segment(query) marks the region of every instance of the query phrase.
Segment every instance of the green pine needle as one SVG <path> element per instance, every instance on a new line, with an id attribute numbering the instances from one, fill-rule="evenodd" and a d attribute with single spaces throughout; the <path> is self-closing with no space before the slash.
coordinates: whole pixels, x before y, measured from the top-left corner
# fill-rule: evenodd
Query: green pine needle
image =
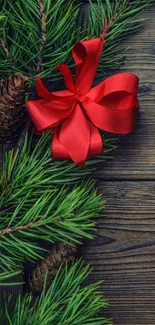
<path id="1" fill-rule="evenodd" d="M 88 161 L 86 169 L 81 170 L 71 162 L 59 161 L 53 162 L 51 158 L 50 146 L 51 136 L 47 131 L 40 138 L 32 150 L 32 139 L 26 136 L 23 148 L 20 154 L 13 150 L 7 153 L 0 171 L 0 215 L 1 219 L 0 232 L 0 247 L 3 251 L 0 255 L 0 267 L 2 272 L 10 270 L 14 271 L 21 266 L 25 260 L 32 261 L 38 259 L 43 251 L 42 245 L 38 246 L 38 241 L 46 241 L 52 243 L 58 241 L 69 243 L 80 243 L 82 239 L 87 238 L 93 239 L 94 234 L 91 232 L 95 230 L 95 219 L 99 216 L 99 212 L 104 208 L 104 203 L 94 186 L 93 181 L 85 181 L 81 179 L 88 174 L 93 166 L 93 160 Z M 96 157 L 95 162 L 104 158 Z M 80 184 L 72 185 L 79 180 Z M 110 145 L 107 138 L 107 147 Z"/>
<path id="2" fill-rule="evenodd" d="M 20 282 L 21 283 L 13 282 L 12 280 L 11 284 L 9 281 L 8 283 L 8 279 L 18 276 L 20 273 L 21 275 L 21 269 L 14 271 L 9 271 L 1 272 L 0 275 L 0 287 L 3 286 L 8 286 L 12 285 L 14 286 L 24 284 Z M 6 280 L 7 282 L 5 282 Z"/>
<path id="3" fill-rule="evenodd" d="M 105 0 L 96 0 L 96 3 L 90 1 L 89 19 L 85 23 L 85 36 L 94 37 L 100 37 L 101 33 L 103 29 L 104 22 L 104 18 L 107 17 L 109 26 L 106 36 L 105 42 L 105 46 L 103 51 L 100 64 L 98 68 L 97 75 L 99 77 L 106 76 L 110 74 L 112 70 L 117 69 L 122 65 L 126 54 L 127 48 L 121 45 L 127 38 L 138 30 L 141 26 L 142 18 L 138 16 L 140 12 L 151 4 L 153 0 L 135 0 L 137 1 L 129 0 L 117 0 L 113 1 Z"/>
<path id="4" fill-rule="evenodd" d="M 75 184 L 75 182 L 79 181 L 89 174 L 97 168 L 96 163 L 102 162 L 113 157 L 113 152 L 116 147 L 115 142 L 116 140 L 109 136 L 105 135 L 104 138 L 104 151 L 103 155 L 87 159 L 85 166 L 81 169 L 74 163 L 70 161 L 53 161 L 51 155 L 51 142 L 52 136 L 50 132 L 45 132 L 33 146 L 32 150 L 32 137 L 26 135 L 23 147 L 20 153 L 14 149 L 6 153 L 0 172 L 0 200 L 1 206 L 8 205 L 10 201 L 16 202 L 16 198 L 20 199 L 25 196 L 29 189 L 35 191 L 39 188 L 43 190 L 51 188 L 55 185 L 70 184 Z"/>
<path id="5" fill-rule="evenodd" d="M 120 0 L 113 1 L 105 0 L 96 0 L 96 3 L 90 1 L 88 18 L 84 19 L 80 6 L 80 2 L 69 0 L 29 0 L 20 2 L 12 0 L 0 0 L 0 17 L 4 18 L 0 20 L 0 71 L 1 79 L 6 79 L 10 74 L 22 73 L 29 77 L 32 83 L 38 75 L 44 77 L 61 78 L 54 66 L 58 64 L 65 63 L 73 66 L 71 54 L 71 50 L 75 42 L 84 39 L 88 39 L 94 37 L 99 37 L 103 29 L 104 19 L 106 16 L 110 25 L 106 36 L 105 47 L 98 70 L 97 76 L 105 76 L 109 74 L 111 69 L 118 69 L 124 59 L 126 49 L 120 45 L 126 38 L 136 32 L 141 25 L 142 19 L 137 15 L 153 1 L 151 0 L 136 1 Z M 83 30 L 81 25 L 84 26 Z"/>
<path id="6" fill-rule="evenodd" d="M 39 187 L 34 195 L 32 191 L 28 191 L 24 198 L 20 200 L 15 200 L 11 206 L 10 202 L 7 207 L 7 211 L 3 210 L 1 212 L 0 241 L 0 248 L 3 249 L 3 254 L 0 254 L 0 265 L 2 270 L 14 270 L 26 260 L 33 261 L 39 258 L 44 249 L 38 245 L 38 240 L 42 242 L 44 241 L 53 243 L 58 241 L 68 243 L 80 243 L 82 238 L 93 238 L 92 230 L 95 230 L 95 225 L 94 218 L 98 217 L 99 213 L 104 206 L 104 202 L 102 201 L 100 196 L 93 188 L 93 183 L 89 181 L 80 186 L 76 186 L 71 189 L 70 187 L 47 189 L 43 191 L 39 191 Z"/>
<path id="7" fill-rule="evenodd" d="M 5 325 L 53 325 L 95 325 L 112 324 L 110 320 L 99 314 L 102 311 L 107 307 L 107 303 L 102 294 L 97 292 L 99 291 L 101 282 L 83 286 L 83 282 L 89 275 L 90 271 L 88 266 L 84 267 L 81 260 L 75 263 L 70 268 L 62 266 L 58 271 L 56 276 L 49 289 L 46 291 L 46 278 L 45 280 L 44 289 L 40 297 L 37 298 L 35 303 L 32 306 L 32 297 L 30 294 L 22 298 L 19 294 L 12 316 L 9 312 L 8 306 L 6 303 L 5 312 Z M 3 314 L 1 309 L 1 323 L 3 323 Z"/>
<path id="8" fill-rule="evenodd" d="M 104 203 L 94 189 L 93 183 L 89 181 L 84 182 L 80 185 L 73 185 L 92 172 L 96 163 L 111 157 L 111 152 L 115 147 L 112 139 L 105 136 L 104 141 L 105 148 L 104 155 L 89 159 L 86 163 L 85 168 L 81 170 L 72 162 L 60 161 L 55 162 L 51 161 L 50 144 L 51 138 L 47 132 L 40 139 L 32 151 L 32 141 L 27 135 L 21 154 L 12 150 L 7 154 L 0 171 L 0 215 L 1 219 L 0 234 L 0 286 L 6 281 L 7 286 L 9 277 L 18 274 L 22 269 L 22 264 L 24 260 L 36 261 L 44 251 L 41 244 L 43 240 L 50 242 L 61 241 L 69 243 L 79 243 L 84 238 L 92 238 L 95 224 L 94 219 L 103 207 Z M 58 77 L 54 66 L 61 63 L 72 64 L 71 55 L 71 48 L 76 41 L 84 38 L 99 37 L 102 31 L 104 18 L 108 17 L 109 27 L 106 37 L 105 46 L 97 75 L 102 77 L 108 75 L 111 69 L 118 69 L 124 57 L 125 49 L 119 45 L 140 26 L 141 20 L 137 15 L 153 1 L 138 1 L 117 0 L 114 2 L 97 0 L 97 5 L 90 1 L 89 19 L 86 23 L 83 32 L 77 24 L 79 13 L 79 6 L 73 0 L 29 0 L 21 2 L 12 0 L 0 0 L 0 67 L 1 79 L 6 79 L 10 74 L 23 73 L 33 82 L 38 74 L 44 77 Z M 96 296 L 95 291 L 99 286 L 93 285 L 82 289 L 78 286 L 84 278 L 79 264 L 75 264 L 70 271 L 66 268 L 64 272 L 59 273 L 49 291 L 43 293 L 32 308 L 31 304 L 31 296 L 26 297 L 23 301 L 19 296 L 13 316 L 10 316 L 6 306 L 7 325 L 47 324 L 62 325 L 85 325 L 100 325 L 107 321 L 95 315 L 104 305 L 100 300 L 100 296 Z M 41 6 L 44 2 L 43 12 Z M 60 297 L 56 296 L 59 291 Z"/>
<path id="9" fill-rule="evenodd" d="M 65 0 L 33 0 L 21 1 L 7 0 L 8 1 L 0 0 L 1 15 L 6 17 L 0 21 L 0 67 L 1 79 L 6 79 L 10 74 L 22 73 L 29 77 L 33 81 L 38 74 L 45 77 L 58 75 L 55 68 L 56 65 L 64 62 L 69 63 L 70 59 L 69 54 L 73 45 L 79 37 L 80 30 L 76 26 L 76 21 L 79 10 L 79 4 L 71 0 L 63 1 Z"/>

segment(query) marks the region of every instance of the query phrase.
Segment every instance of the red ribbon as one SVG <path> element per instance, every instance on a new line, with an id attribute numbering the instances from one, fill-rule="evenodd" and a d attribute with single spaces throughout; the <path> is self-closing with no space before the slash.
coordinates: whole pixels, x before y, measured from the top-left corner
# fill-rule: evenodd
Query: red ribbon
<path id="1" fill-rule="evenodd" d="M 137 94 L 138 92 L 138 77 L 130 73 L 120 73 L 108 78 L 95 87 L 91 88 L 92 83 L 94 79 L 104 45 L 104 40 L 107 27 L 106 24 L 101 38 L 96 38 L 76 43 L 72 51 L 72 54 L 76 64 L 76 73 L 74 79 L 71 72 L 67 66 L 62 64 L 58 66 L 64 78 L 67 90 L 55 92 L 49 92 L 39 77 L 36 81 L 36 87 L 38 94 L 42 98 L 38 100 L 27 101 L 27 107 L 34 123 L 38 131 L 42 131 L 51 128 L 55 129 L 52 143 L 52 154 L 54 159 L 71 159 L 82 168 L 88 156 L 100 155 L 103 151 L 103 143 L 98 128 L 113 133 L 126 134 L 134 130 L 135 117 L 138 106 Z"/>

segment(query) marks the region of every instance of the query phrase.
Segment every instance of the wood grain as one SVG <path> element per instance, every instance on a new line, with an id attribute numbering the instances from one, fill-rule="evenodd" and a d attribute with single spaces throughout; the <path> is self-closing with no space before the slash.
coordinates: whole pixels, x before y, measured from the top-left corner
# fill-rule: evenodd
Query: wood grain
<path id="1" fill-rule="evenodd" d="M 82 251 L 87 262 L 94 266 L 94 270 L 89 280 L 91 281 L 104 279 L 104 283 L 102 287 L 104 294 L 108 299 L 110 305 L 106 315 L 113 317 L 114 325 L 133 325 L 146 324 L 151 325 L 155 324 L 155 216 L 155 181 L 119 181 L 108 182 L 100 183 L 102 196 L 107 202 L 104 214 L 107 216 L 100 218 L 97 230 L 97 237 L 95 241 L 86 243 Z"/>
<path id="2" fill-rule="evenodd" d="M 105 279 L 102 289 L 110 304 L 108 309 L 105 314 L 113 318 L 114 325 L 155 325 L 155 22 L 154 18 L 155 14 L 155 3 L 153 6 L 144 11 L 143 16 L 146 20 L 143 24 L 141 30 L 127 41 L 129 47 L 126 63 L 121 70 L 136 73 L 140 79 L 139 95 L 140 103 L 140 109 L 137 115 L 136 129 L 135 132 L 127 136 L 119 136 L 119 147 L 115 155 L 115 159 L 100 166 L 95 174 L 101 187 L 102 197 L 108 201 L 104 213 L 107 216 L 98 222 L 97 237 L 94 242 L 87 242 L 81 250 L 87 262 L 94 266 L 94 270 L 89 280 L 92 281 Z"/>
<path id="3" fill-rule="evenodd" d="M 155 4 L 143 12 L 143 18 L 145 18 L 145 22 L 143 22 L 143 26 L 137 34 L 128 39 L 126 45 L 130 47 L 127 53 L 126 64 L 122 67 L 121 71 L 128 71 L 138 74 L 140 81 L 139 92 L 140 108 L 137 117 L 135 132 L 129 135 L 119 137 L 119 146 L 114 160 L 105 164 L 96 172 L 96 176 L 101 180 L 106 179 L 110 180 L 117 179 L 155 179 L 155 18 L 154 20 L 155 12 Z"/>

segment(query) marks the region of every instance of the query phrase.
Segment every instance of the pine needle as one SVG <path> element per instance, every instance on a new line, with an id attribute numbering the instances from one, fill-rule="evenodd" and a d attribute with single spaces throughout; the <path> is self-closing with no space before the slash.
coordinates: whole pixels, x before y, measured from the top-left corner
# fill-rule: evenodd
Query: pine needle
<path id="1" fill-rule="evenodd" d="M 102 55 L 100 64 L 98 68 L 97 75 L 99 77 L 108 76 L 112 72 L 120 67 L 124 61 L 127 53 L 127 48 L 121 45 L 125 40 L 134 33 L 138 31 L 142 24 L 143 19 L 137 15 L 141 12 L 153 2 L 152 0 L 139 0 L 133 1 L 123 0 L 125 1 L 119 0 L 112 1 L 106 0 L 96 0 L 95 3 L 90 0 L 89 17 L 85 23 L 85 37 L 89 36 L 90 37 L 100 37 L 101 33 L 103 29 L 104 22 L 104 18 L 107 17 L 109 26 L 105 41 L 105 46 Z"/>
<path id="2" fill-rule="evenodd" d="M 118 69 L 122 63 L 125 57 L 126 48 L 120 45 L 124 40 L 138 30 L 141 25 L 142 19 L 137 15 L 153 1 L 151 0 L 136 1 L 120 0 L 113 1 L 105 0 L 96 0 L 96 2 L 89 1 L 89 14 L 87 19 L 84 19 L 82 11 L 80 7 L 80 2 L 69 0 L 66 1 L 62 0 L 29 0 L 20 2 L 12 0 L 0 0 L 0 8 L 2 8 L 0 12 L 0 69 L 1 79 L 7 79 L 10 74 L 22 73 L 27 76 L 32 83 L 39 74 L 44 78 L 52 77 L 52 80 L 60 78 L 60 75 L 54 67 L 58 64 L 64 63 L 73 66 L 71 54 L 71 50 L 75 42 L 84 39 L 88 39 L 94 37 L 99 37 L 103 29 L 104 18 L 107 17 L 109 24 L 109 28 L 106 38 L 105 47 L 98 70 L 97 76 L 107 76 L 111 69 Z"/>
<path id="3" fill-rule="evenodd" d="M 32 140 L 27 135 L 21 152 L 12 150 L 7 154 L 0 171 L 0 215 L 1 219 L 0 234 L 0 247 L 3 253 L 0 254 L 0 271 L 3 272 L 0 277 L 7 277 L 10 272 L 18 272 L 25 260 L 33 261 L 37 259 L 44 250 L 41 244 L 43 240 L 50 242 L 58 241 L 79 243 L 85 238 L 93 238 L 92 232 L 95 226 L 94 218 L 98 216 L 104 204 L 99 194 L 97 194 L 91 181 L 86 181 L 78 186 L 78 182 L 88 175 L 96 168 L 95 164 L 111 157 L 111 152 L 115 147 L 112 137 L 103 136 L 105 148 L 104 155 L 89 159 L 86 164 L 85 168 L 81 170 L 72 162 L 60 161 L 52 162 L 50 148 L 51 137 L 47 131 L 40 139 L 32 149 Z M 90 0 L 90 8 L 89 19 L 83 31 L 76 25 L 79 7 L 74 1 L 52 0 L 29 0 L 21 2 L 12 0 L 0 0 L 1 10 L 0 15 L 4 19 L 0 19 L 0 66 L 1 78 L 5 78 L 9 75 L 19 72 L 26 74 L 33 81 L 38 73 L 45 77 L 56 76 L 54 66 L 58 63 L 71 63 L 71 47 L 79 37 L 87 38 L 99 36 L 102 30 L 105 16 L 109 19 L 109 28 L 106 39 L 105 48 L 97 76 L 107 75 L 107 70 L 118 68 L 124 55 L 124 49 L 119 47 L 120 43 L 136 30 L 141 21 L 136 15 L 152 2 L 150 1 L 136 1 L 118 0 L 114 2 L 97 0 L 97 6 Z M 40 245 L 37 245 L 39 239 Z"/>
<path id="4" fill-rule="evenodd" d="M 99 312 L 104 310 L 107 306 L 107 303 L 102 294 L 97 293 L 100 289 L 100 282 L 89 285 L 83 286 L 83 282 L 89 275 L 90 271 L 88 266 L 84 267 L 82 262 L 79 260 L 69 268 L 64 266 L 60 267 L 54 280 L 48 290 L 46 292 L 46 278 L 45 280 L 44 289 L 40 297 L 37 298 L 35 303 L 32 306 L 32 297 L 30 294 L 22 298 L 19 294 L 12 316 L 9 312 L 8 306 L 6 303 L 5 312 L 5 319 L 6 325 L 52 325 L 95 325 L 112 324 L 111 321 L 103 316 L 99 315 Z M 1 317 L 1 324 L 3 318 Z M 2 310 L 1 315 L 3 315 Z"/>
<path id="5" fill-rule="evenodd" d="M 51 141 L 51 136 L 48 132 L 43 134 L 32 150 L 31 140 L 27 135 L 20 155 L 17 150 L 8 152 L 0 170 L 0 215 L 1 219 L 0 232 L 0 248 L 4 251 L 0 256 L 0 265 L 1 271 L 14 270 L 20 267 L 25 260 L 32 261 L 38 259 L 44 250 L 41 244 L 43 241 L 52 242 L 61 241 L 67 243 L 80 243 L 83 238 L 93 238 L 94 234 L 91 232 L 95 230 L 95 219 L 99 216 L 99 212 L 104 208 L 104 203 L 94 186 L 94 181 L 81 181 L 83 177 L 88 174 L 89 169 L 83 169 L 83 172 L 76 168 L 74 163 L 62 162 L 52 162 L 49 141 Z M 74 185 L 76 180 L 80 180 L 80 185 Z"/>
<path id="6" fill-rule="evenodd" d="M 34 80 L 38 74 L 45 77 L 58 75 L 55 68 L 56 65 L 64 62 L 68 63 L 70 59 L 69 54 L 72 46 L 79 36 L 79 30 L 76 26 L 76 21 L 79 10 L 79 4 L 76 4 L 75 1 L 69 0 L 66 1 L 62 0 L 43 0 L 32 0 L 22 1 L 6 0 L 8 1 L 0 0 L 0 8 L 2 8 L 0 14 L 3 19 L 0 19 L 0 44 L 5 45 L 0 47 L 0 67 L 1 79 L 6 79 L 10 74 L 22 73 L 27 76 L 32 80 Z M 8 54 L 6 57 L 6 49 Z"/>
<path id="7" fill-rule="evenodd" d="M 0 254 L 0 264 L 2 269 L 13 269 L 26 260 L 32 261 L 38 259 L 42 251 L 44 251 L 42 247 L 38 245 L 38 240 L 52 243 L 58 241 L 69 243 L 80 243 L 81 239 L 86 238 L 93 238 L 92 230 L 94 230 L 95 225 L 94 218 L 98 217 L 100 210 L 104 207 L 104 203 L 93 188 L 93 182 L 83 183 L 83 186 L 75 186 L 73 189 L 65 187 L 61 189 L 54 189 L 44 190 L 44 192 L 37 195 L 32 194 L 32 191 L 28 193 L 24 199 L 18 201 L 6 212 L 2 210 L 1 212 L 2 218 L 0 230 L 0 247 L 5 251 L 4 258 Z"/>

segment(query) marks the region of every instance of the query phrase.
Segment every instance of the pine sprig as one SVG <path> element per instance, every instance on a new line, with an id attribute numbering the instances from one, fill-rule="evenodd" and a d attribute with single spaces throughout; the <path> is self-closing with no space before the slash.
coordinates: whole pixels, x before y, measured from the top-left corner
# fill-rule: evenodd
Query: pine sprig
<path id="1" fill-rule="evenodd" d="M 102 161 L 109 157 L 110 151 L 115 147 L 112 143 L 111 138 L 105 138 L 105 155 L 87 160 L 86 167 L 81 170 L 72 162 L 62 161 L 53 162 L 51 158 L 51 152 L 50 148 L 51 140 L 51 133 L 45 132 L 34 145 L 32 142 L 32 136 L 26 136 L 23 147 L 20 153 L 16 150 L 12 150 L 7 153 L 0 170 L 0 216 L 1 220 L 0 231 L 0 249 L 3 251 L 0 254 L 0 270 L 3 272 L 20 270 L 24 261 L 33 261 L 39 258 L 41 253 L 44 251 L 42 241 L 52 242 L 79 243 L 85 238 L 93 238 L 94 234 L 91 232 L 95 230 L 95 220 L 104 206 L 104 202 L 101 197 L 97 192 L 92 181 L 84 181 L 83 178 L 90 174 L 97 162 Z M 41 243 L 38 247 L 38 239 Z"/>
<path id="2" fill-rule="evenodd" d="M 94 220 L 98 215 L 104 204 L 100 197 L 93 188 L 92 182 L 88 182 L 80 186 L 72 188 L 52 189 L 45 190 L 43 194 L 38 192 L 38 199 L 36 195 L 35 203 L 32 205 L 31 193 L 28 193 L 24 199 L 16 204 L 16 206 L 12 207 L 6 217 L 1 219 L 0 234 L 0 248 L 3 249 L 3 254 L 0 254 L 0 266 L 3 271 L 14 270 L 26 260 L 32 261 L 39 258 L 42 251 L 44 251 L 41 245 L 38 247 L 38 241 L 55 242 L 59 241 L 71 244 L 71 242 L 80 243 L 81 238 L 93 238 L 92 230 L 94 230 L 95 224 Z"/>
<path id="3" fill-rule="evenodd" d="M 98 70 L 97 76 L 105 76 L 109 73 L 110 69 L 117 69 L 121 65 L 124 58 L 126 49 L 120 45 L 126 38 L 136 32 L 140 26 L 142 19 L 136 16 L 153 1 L 151 0 L 135 1 L 121 0 L 111 1 L 96 0 L 96 4 L 90 0 L 90 8 L 88 17 L 84 25 L 84 29 L 81 28 L 81 20 L 82 10 L 79 15 L 80 2 L 70 0 L 66 1 L 62 0 L 29 0 L 21 2 L 12 0 L 0 0 L 1 9 L 0 16 L 0 54 L 0 65 L 1 79 L 6 79 L 11 74 L 22 73 L 28 77 L 33 82 L 38 75 L 45 77 L 59 78 L 59 75 L 54 67 L 58 64 L 65 63 L 73 66 L 71 55 L 71 49 L 76 41 L 86 38 L 99 37 L 102 31 L 105 17 L 107 17 L 109 22 L 109 29 L 106 38 L 105 47 Z"/>
<path id="4" fill-rule="evenodd" d="M 18 298 L 12 315 L 10 316 L 7 303 L 5 309 L 5 325 L 20 325 L 18 324 L 27 325 L 60 325 L 64 324 L 71 325 L 95 325 L 112 324 L 110 320 L 106 319 L 104 316 L 100 316 L 99 312 L 104 310 L 107 306 L 107 303 L 102 294 L 97 293 L 100 289 L 101 282 L 91 284 L 91 285 L 82 286 L 83 281 L 87 278 L 90 272 L 89 266 L 84 267 L 80 260 L 70 267 L 70 268 L 62 266 L 58 271 L 56 276 L 49 289 L 46 291 L 46 278 L 45 280 L 44 289 L 41 295 L 32 306 L 32 296 L 29 294 L 22 299 L 20 295 Z M 1 309 L 1 315 L 3 314 Z M 2 322 L 2 315 L 1 320 Z"/>
<path id="5" fill-rule="evenodd" d="M 57 161 L 53 162 L 51 158 L 51 133 L 45 132 L 39 139 L 32 150 L 32 138 L 27 135 L 22 149 L 20 155 L 15 149 L 7 153 L 0 170 L 0 206 L 4 208 L 2 210 L 8 214 L 9 206 L 14 206 L 17 202 L 22 201 L 30 192 L 31 200 L 31 204 L 36 201 L 37 196 L 49 190 L 55 189 L 55 185 L 69 184 L 73 184 L 78 181 L 80 181 L 86 176 L 90 174 L 96 167 L 96 162 L 103 162 L 104 160 L 112 158 L 112 152 L 116 147 L 112 138 L 106 137 L 104 139 L 104 153 L 102 156 L 98 156 L 94 158 L 90 158 L 83 169 L 79 169 L 73 162 L 63 161 Z M 3 214 L 3 220 L 5 219 Z M 32 201 L 34 197 L 34 201 Z"/>
<path id="6" fill-rule="evenodd" d="M 142 18 L 138 16 L 140 12 L 151 4 L 153 0 L 139 0 L 135 1 L 131 0 L 117 0 L 113 1 L 105 0 L 96 0 L 95 3 L 90 0 L 89 17 L 86 21 L 85 28 L 85 35 L 89 35 L 89 37 L 99 37 L 103 28 L 104 22 L 104 18 L 107 17 L 109 25 L 109 27 L 106 35 L 104 51 L 103 51 L 100 64 L 98 68 L 97 75 L 99 77 L 106 76 L 110 74 L 112 70 L 117 69 L 122 65 L 126 54 L 127 48 L 120 44 L 127 39 L 131 35 L 137 31 L 141 26 Z"/>
<path id="7" fill-rule="evenodd" d="M 1 219 L 0 232 L 0 247 L 3 251 L 0 255 L 0 267 L 2 272 L 8 270 L 15 271 L 22 266 L 21 264 L 26 260 L 37 260 L 43 250 L 42 245 L 38 246 L 38 241 L 43 241 L 54 242 L 58 241 L 79 243 L 84 238 L 93 238 L 92 230 L 94 230 L 95 224 L 94 220 L 98 215 L 104 204 L 100 196 L 94 188 L 92 181 L 83 182 L 80 186 L 66 186 L 68 183 L 72 183 L 89 173 L 87 169 L 81 174 L 73 163 L 59 162 L 52 162 L 51 157 L 49 141 L 51 141 L 51 135 L 44 133 L 33 150 L 31 148 L 31 139 L 27 136 L 21 153 L 11 151 L 6 154 L 6 158 L 1 168 L 0 177 L 1 180 L 0 185 L 1 192 L 0 199 L 0 215 Z M 64 182 L 66 185 L 62 186 Z"/>
<path id="8" fill-rule="evenodd" d="M 72 163 L 64 161 L 52 163 L 51 159 L 49 134 L 45 134 L 38 142 L 34 150 L 31 150 L 31 142 L 27 136 L 21 153 L 12 151 L 8 153 L 1 169 L 0 198 L 0 214 L 1 218 L 0 237 L 0 248 L 4 251 L 0 253 L 0 266 L 2 273 L 0 277 L 3 280 L 13 274 L 20 271 L 22 262 L 26 260 L 36 260 L 43 251 L 42 245 L 38 246 L 36 242 L 44 240 L 51 242 L 59 240 L 66 242 L 80 242 L 82 238 L 92 238 L 91 232 L 94 227 L 93 217 L 97 216 L 101 208 L 100 196 L 91 187 L 91 183 L 85 183 L 81 186 L 69 187 L 62 187 L 62 184 L 72 184 L 90 173 L 94 167 L 94 164 L 107 158 L 109 153 L 114 147 L 109 138 L 105 138 L 105 155 L 87 161 L 85 169 L 80 170 Z M 23 73 L 33 81 L 38 73 L 43 77 L 56 76 L 54 67 L 58 63 L 71 63 L 71 49 L 76 40 L 81 38 L 80 28 L 75 27 L 79 10 L 79 6 L 72 1 L 54 0 L 45 0 L 43 9 L 41 0 L 28 0 L 24 2 L 9 0 L 0 0 L 1 7 L 0 32 L 0 66 L 1 78 L 7 78 L 10 74 Z M 107 74 L 107 68 L 117 68 L 120 64 L 125 51 L 119 47 L 121 41 L 134 32 L 139 25 L 140 19 L 135 16 L 152 1 L 137 1 L 117 0 L 113 6 L 110 1 L 97 0 L 98 7 L 90 2 L 89 22 L 86 26 L 86 34 L 82 34 L 84 38 L 96 37 L 101 33 L 105 16 L 109 19 L 109 28 L 106 39 L 105 48 L 97 76 Z"/>
<path id="9" fill-rule="evenodd" d="M 79 34 L 79 30 L 76 26 L 76 20 L 79 10 L 79 4 L 71 0 L 66 1 L 62 0 L 30 0 L 21 2 L 12 0 L 1 0 L 1 15 L 5 17 L 4 19 L 0 20 L 0 42 L 5 46 L 0 46 L 0 65 L 1 79 L 6 79 L 10 74 L 22 73 L 27 76 L 32 80 L 39 74 L 43 77 L 55 76 L 56 72 L 55 67 L 58 63 L 64 62 L 68 63 L 70 59 L 68 55 L 74 42 L 78 39 Z"/>

